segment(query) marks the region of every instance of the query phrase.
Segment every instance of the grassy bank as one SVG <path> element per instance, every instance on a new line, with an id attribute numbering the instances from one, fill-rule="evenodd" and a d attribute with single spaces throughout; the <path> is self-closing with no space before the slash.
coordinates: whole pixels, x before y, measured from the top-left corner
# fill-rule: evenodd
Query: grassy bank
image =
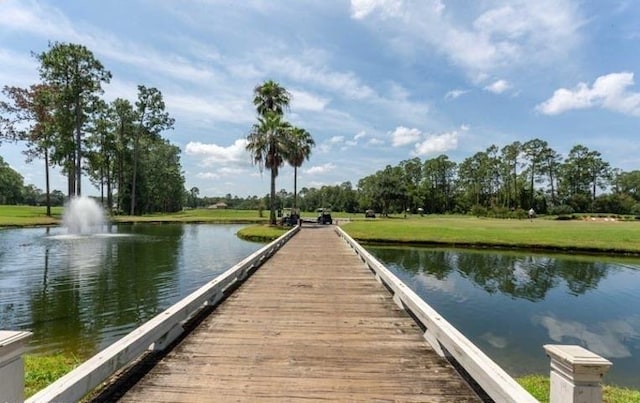
<path id="1" fill-rule="evenodd" d="M 237 236 L 243 239 L 252 241 L 261 242 L 268 242 L 276 239 L 292 228 L 286 227 L 271 226 L 264 224 L 258 224 L 256 225 L 252 225 L 241 229 L 237 232 Z"/>
<path id="2" fill-rule="evenodd" d="M 156 222 L 225 223 L 259 223 L 268 222 L 269 211 L 263 211 L 261 216 L 259 211 L 255 210 L 200 209 L 189 209 L 177 213 L 151 214 L 140 216 L 119 215 L 108 218 L 113 222 L 121 223 Z M 53 208 L 51 217 L 46 216 L 46 207 L 0 205 L 0 226 L 19 226 L 60 225 L 63 212 L 62 206 Z"/>
<path id="3" fill-rule="evenodd" d="M 43 356 L 39 355 L 27 355 L 24 357 L 25 371 L 25 397 L 29 397 L 72 370 L 82 362 L 75 357 L 58 354 L 56 355 Z"/>
<path id="4" fill-rule="evenodd" d="M 619 254 L 640 254 L 640 223 L 628 221 L 581 220 L 571 221 L 562 221 L 538 219 L 532 220 L 513 220 L 478 218 L 466 216 L 430 216 L 402 219 L 382 219 L 353 221 L 343 225 L 344 230 L 357 240 L 367 242 L 411 243 L 466 246 L 520 248 Z"/>
<path id="5" fill-rule="evenodd" d="M 530 375 L 522 377 L 516 379 L 528 392 L 542 403 L 549 403 L 550 381 L 549 377 L 540 375 Z M 608 385 L 603 385 L 603 403 L 623 403 L 640 402 L 640 391 L 626 388 L 622 388 Z"/>

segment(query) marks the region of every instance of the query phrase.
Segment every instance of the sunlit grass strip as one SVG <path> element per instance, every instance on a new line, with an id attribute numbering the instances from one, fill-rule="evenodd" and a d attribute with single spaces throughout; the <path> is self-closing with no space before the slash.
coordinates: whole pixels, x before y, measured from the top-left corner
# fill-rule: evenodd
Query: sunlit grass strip
<path id="1" fill-rule="evenodd" d="M 542 403 L 549 403 L 550 387 L 550 380 L 548 376 L 538 375 L 528 375 L 516 379 L 521 386 Z M 636 390 L 608 385 L 603 385 L 603 402 L 608 403 L 619 403 L 640 402 L 640 390 Z"/>
<path id="2" fill-rule="evenodd" d="M 286 227 L 282 227 L 266 225 L 259 224 L 261 225 L 253 225 L 243 228 L 237 232 L 238 237 L 247 240 L 259 242 L 268 242 L 276 239 L 286 232 L 292 228 Z"/>
<path id="3" fill-rule="evenodd" d="M 261 217 L 257 210 L 242 210 L 220 209 L 189 209 L 174 213 L 166 213 L 148 214 L 141 216 L 120 215 L 111 217 L 111 220 L 115 222 L 184 222 L 221 223 L 256 223 L 268 221 L 269 212 L 264 210 Z"/>
<path id="4" fill-rule="evenodd" d="M 537 219 L 532 222 L 527 219 L 517 220 L 478 218 L 463 216 L 430 216 L 402 219 L 378 219 L 366 221 L 355 221 L 343 225 L 344 230 L 356 240 L 367 242 L 421 243 L 466 246 L 484 246 L 553 249 L 589 252 L 640 253 L 640 223 L 623 221 L 562 221 Z"/>
<path id="5" fill-rule="evenodd" d="M 59 354 L 57 355 L 47 355 L 43 356 L 37 355 L 24 355 L 25 369 L 25 397 L 29 397 L 72 370 L 81 363 L 75 356 L 71 356 Z"/>
<path id="6" fill-rule="evenodd" d="M 42 206 L 12 206 L 0 205 L 0 226 L 24 226 L 47 225 L 57 224 L 62 215 L 62 207 L 56 207 L 52 208 L 52 217 L 46 216 L 46 207 Z"/>

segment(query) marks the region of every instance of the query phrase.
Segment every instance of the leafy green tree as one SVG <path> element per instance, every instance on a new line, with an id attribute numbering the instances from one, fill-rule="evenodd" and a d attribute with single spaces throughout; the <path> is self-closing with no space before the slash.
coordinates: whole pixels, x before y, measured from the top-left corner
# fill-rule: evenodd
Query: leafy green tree
<path id="1" fill-rule="evenodd" d="M 31 184 L 23 186 L 21 198 L 21 203 L 33 206 L 37 206 L 42 198 L 42 191 L 35 186 Z"/>
<path id="2" fill-rule="evenodd" d="M 288 148 L 286 158 L 288 162 L 294 169 L 294 180 L 293 203 L 293 209 L 297 208 L 297 170 L 302 164 L 304 160 L 308 160 L 311 153 L 311 150 L 315 143 L 310 133 L 304 129 L 296 127 L 294 127 L 290 130 L 289 137 L 291 143 Z"/>
<path id="3" fill-rule="evenodd" d="M 423 180 L 421 185 L 424 190 L 422 193 L 425 197 L 423 205 L 428 212 L 443 213 L 451 209 L 451 203 L 455 186 L 454 182 L 456 177 L 457 164 L 449 159 L 445 154 L 440 156 L 426 160 L 423 165 Z"/>
<path id="4" fill-rule="evenodd" d="M 22 200 L 23 181 L 23 177 L 16 171 L 10 167 L 8 163 L 7 164 L 1 156 L 0 159 L 0 204 L 18 204 Z"/>
<path id="5" fill-rule="evenodd" d="M 50 185 L 49 173 L 50 165 L 49 151 L 55 131 L 53 115 L 53 99 L 54 95 L 53 88 L 43 85 L 33 85 L 27 89 L 16 87 L 4 87 L 3 93 L 9 101 L 0 102 L 0 112 L 5 115 L 3 128 L 8 138 L 25 141 L 27 146 L 25 153 L 27 157 L 27 162 L 31 162 L 35 158 L 44 158 L 46 191 L 45 202 L 48 216 L 51 216 Z"/>
<path id="6" fill-rule="evenodd" d="M 488 154 L 485 152 L 478 152 L 471 157 L 466 158 L 463 162 L 459 164 L 458 171 L 458 182 L 464 191 L 467 201 L 472 205 L 482 205 L 488 207 L 490 197 L 491 167 Z"/>
<path id="7" fill-rule="evenodd" d="M 138 177 L 139 150 L 140 141 L 141 137 L 148 136 L 155 139 L 159 138 L 161 132 L 165 130 L 173 128 L 174 121 L 165 110 L 165 104 L 163 100 L 162 94 L 157 88 L 138 85 L 138 99 L 135 104 L 136 119 L 137 123 L 137 129 L 134 133 L 133 146 L 133 162 L 130 201 L 130 215 L 136 214 L 136 189 Z"/>
<path id="8" fill-rule="evenodd" d="M 422 163 L 420 158 L 416 157 L 409 160 L 400 161 L 400 166 L 403 171 L 403 175 L 406 189 L 407 189 L 405 210 L 408 209 L 414 213 L 419 206 L 421 201 L 420 198 L 420 184 L 422 180 Z"/>
<path id="9" fill-rule="evenodd" d="M 115 122 L 114 109 L 109 105 L 104 102 L 100 101 L 93 112 L 92 124 L 89 130 L 92 134 L 88 141 L 89 149 L 87 153 L 87 171 L 91 180 L 101 191 L 101 201 L 104 206 L 105 189 L 106 187 L 107 207 L 111 213 L 113 202 L 113 194 L 112 196 L 113 182 L 114 162 L 117 157 Z"/>
<path id="10" fill-rule="evenodd" d="M 127 181 L 132 175 L 132 163 L 133 157 L 131 151 L 131 147 L 137 129 L 136 122 L 136 115 L 132 105 L 127 99 L 118 98 L 113 101 L 111 105 L 114 114 L 115 136 L 115 145 L 116 149 L 114 167 L 117 192 L 117 205 L 119 211 L 126 211 L 129 206 L 125 206 L 125 199 L 130 199 L 129 193 L 132 187 L 127 186 Z"/>
<path id="11" fill-rule="evenodd" d="M 279 168 L 283 166 L 290 150 L 290 143 L 289 139 L 290 125 L 284 121 L 282 116 L 269 110 L 266 115 L 258 118 L 258 123 L 254 124 L 252 129 L 247 138 L 246 150 L 250 152 L 254 164 L 258 165 L 261 172 L 266 168 L 270 171 L 270 224 L 276 225 L 276 179 L 279 172 Z"/>
<path id="12" fill-rule="evenodd" d="M 572 200 L 571 203 L 577 211 L 590 211 L 589 203 L 594 201 L 596 197 L 596 188 L 604 189 L 608 184 L 610 176 L 610 167 L 608 163 L 603 161 L 599 152 L 590 150 L 585 145 L 576 145 L 570 151 L 562 167 L 562 178 L 561 185 L 566 198 Z"/>
<path id="13" fill-rule="evenodd" d="M 57 136 L 53 143 L 55 160 L 63 166 L 69 180 L 68 192 L 69 196 L 76 195 L 81 196 L 81 185 L 83 150 L 83 133 L 86 128 L 88 117 L 95 104 L 98 95 L 102 94 L 102 83 L 109 83 L 111 75 L 86 47 L 82 45 L 55 42 L 49 44 L 49 51 L 34 55 L 40 63 L 39 70 L 42 83 L 55 89 L 55 120 Z"/>
<path id="14" fill-rule="evenodd" d="M 518 207 L 519 201 L 519 191 L 518 170 L 519 162 L 518 158 L 522 150 L 522 144 L 517 141 L 505 146 L 501 150 L 501 158 L 504 181 L 505 193 L 506 193 L 505 206 L 514 208 Z"/>
<path id="15" fill-rule="evenodd" d="M 615 182 L 618 194 L 619 193 L 627 194 L 637 201 L 640 201 L 640 170 L 635 170 L 628 172 L 623 172 L 617 175 Z"/>
<path id="16" fill-rule="evenodd" d="M 536 207 L 534 201 L 535 192 L 534 187 L 534 183 L 541 182 L 542 166 L 545 161 L 546 155 L 545 151 L 548 149 L 548 144 L 546 141 L 538 139 L 534 139 L 526 142 L 522 145 L 522 150 L 528 162 L 530 198 L 529 203 L 530 207 Z"/>
<path id="17" fill-rule="evenodd" d="M 170 144 L 167 140 L 158 138 L 146 138 L 144 146 L 147 151 L 141 159 L 141 194 L 144 194 L 144 202 L 140 209 L 140 213 L 157 212 L 176 212 L 181 210 L 183 206 L 184 178 L 181 171 L 180 158 L 180 149 L 176 146 Z"/>
<path id="18" fill-rule="evenodd" d="M 190 203 L 189 203 L 192 208 L 194 208 L 198 207 L 198 199 L 200 191 L 198 187 L 192 187 L 189 192 L 189 199 Z"/>
<path id="19" fill-rule="evenodd" d="M 543 148 L 540 160 L 540 168 L 546 175 L 548 185 L 549 185 L 551 201 L 553 205 L 557 205 L 557 184 L 561 163 L 561 157 L 555 150 L 550 147 Z"/>

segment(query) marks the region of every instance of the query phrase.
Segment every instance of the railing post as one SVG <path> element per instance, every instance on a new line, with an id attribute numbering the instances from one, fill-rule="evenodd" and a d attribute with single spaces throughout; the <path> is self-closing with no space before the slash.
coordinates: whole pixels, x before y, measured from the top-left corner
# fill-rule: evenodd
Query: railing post
<path id="1" fill-rule="evenodd" d="M 550 403 L 602 403 L 602 391 L 601 384 L 602 378 L 611 366 L 611 362 L 580 346 L 574 345 L 544 345 L 545 350 L 550 359 L 551 372 L 550 377 Z"/>
<path id="2" fill-rule="evenodd" d="M 22 402 L 24 399 L 24 363 L 22 355 L 26 349 L 26 343 L 33 333 L 21 331 L 0 331 L 0 398 L 2 401 L 15 402 Z"/>

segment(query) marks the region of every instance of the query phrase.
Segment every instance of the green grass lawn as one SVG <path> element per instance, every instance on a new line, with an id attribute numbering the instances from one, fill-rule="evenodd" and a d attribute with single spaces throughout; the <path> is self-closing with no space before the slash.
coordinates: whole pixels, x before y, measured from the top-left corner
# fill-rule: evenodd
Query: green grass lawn
<path id="1" fill-rule="evenodd" d="M 52 217 L 48 217 L 46 214 L 46 207 L 26 206 L 14 206 L 0 205 L 0 226 L 24 226 L 47 225 L 57 224 L 61 218 L 63 209 L 60 207 L 56 207 L 52 208 Z"/>
<path id="2" fill-rule="evenodd" d="M 542 403 L 549 403 L 550 387 L 550 380 L 548 376 L 536 375 L 529 375 L 516 379 L 521 386 Z M 640 391 L 626 388 L 622 388 L 609 385 L 603 385 L 603 403 L 625 403 L 640 402 Z"/>
<path id="3" fill-rule="evenodd" d="M 590 252 L 621 253 L 640 254 L 640 222 L 628 221 L 597 221 L 585 220 L 563 221 L 544 219 L 527 220 L 478 218 L 467 216 L 427 216 L 407 218 L 380 218 L 354 221 L 343 225 L 344 230 L 357 240 L 367 242 L 385 242 L 418 243 L 469 246 L 483 246 L 533 248 Z"/>
<path id="4" fill-rule="evenodd" d="M 174 213 L 167 213 L 149 214 L 141 216 L 118 215 L 111 218 L 113 222 L 199 222 L 222 223 L 251 223 L 268 222 L 269 218 L 269 211 L 263 211 L 261 216 L 258 210 L 209 209 L 188 209 Z"/>

